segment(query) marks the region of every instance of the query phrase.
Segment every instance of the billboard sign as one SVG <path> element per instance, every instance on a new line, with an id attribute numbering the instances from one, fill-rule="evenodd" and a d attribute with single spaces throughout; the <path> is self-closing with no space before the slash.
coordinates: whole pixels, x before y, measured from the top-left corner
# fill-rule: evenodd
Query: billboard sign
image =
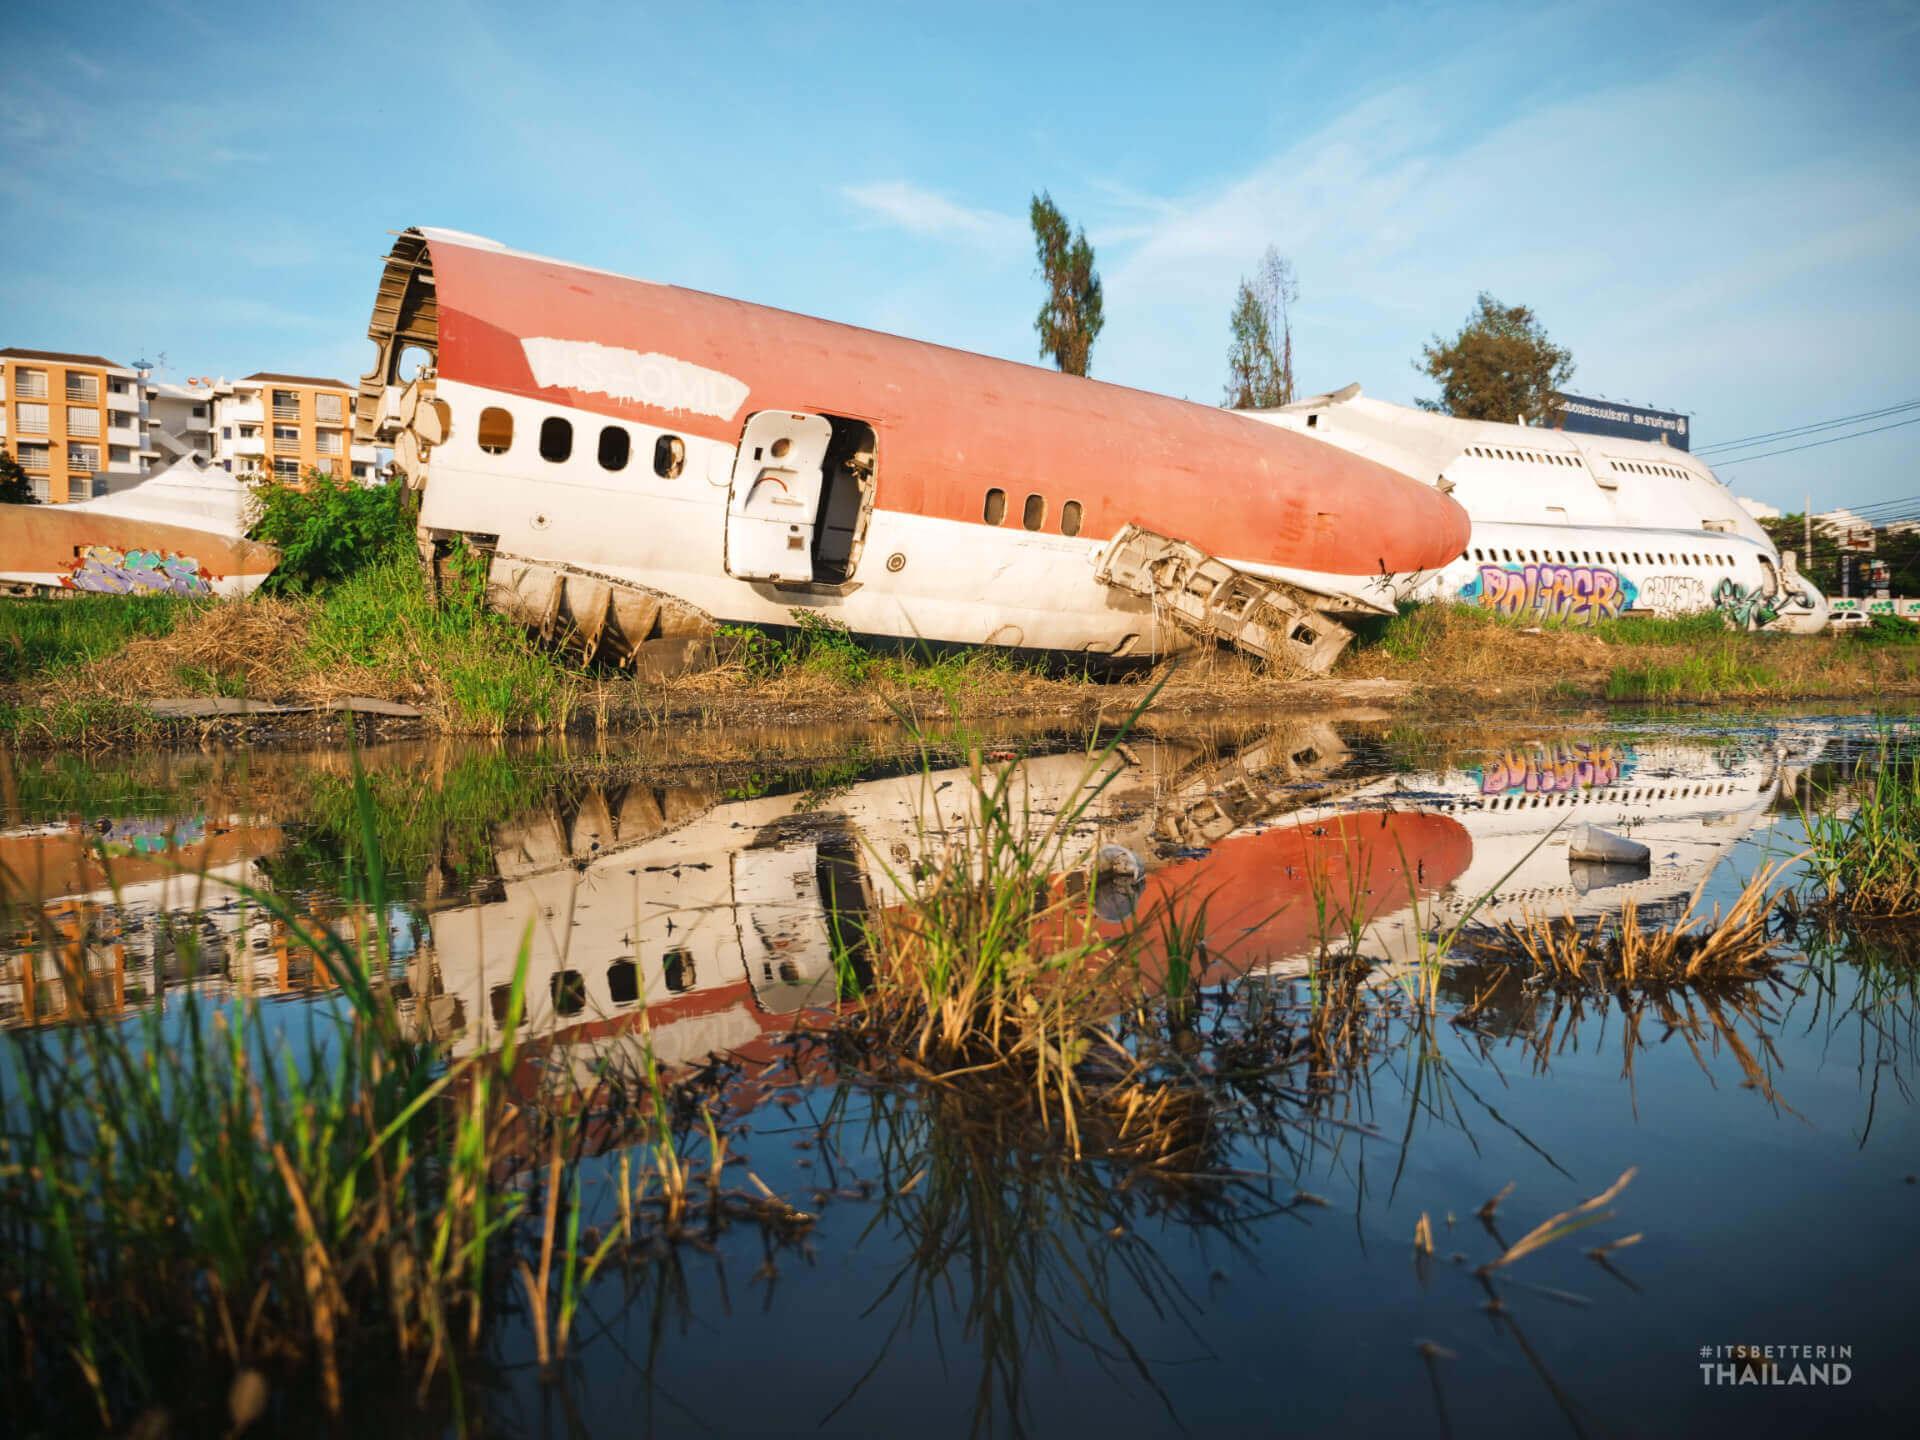
<path id="1" fill-rule="evenodd" d="M 1554 418 L 1555 427 L 1579 433 L 1655 442 L 1662 441 L 1679 450 L 1689 450 L 1689 417 L 1682 414 L 1663 412 L 1574 395 L 1563 395 L 1563 408 Z"/>

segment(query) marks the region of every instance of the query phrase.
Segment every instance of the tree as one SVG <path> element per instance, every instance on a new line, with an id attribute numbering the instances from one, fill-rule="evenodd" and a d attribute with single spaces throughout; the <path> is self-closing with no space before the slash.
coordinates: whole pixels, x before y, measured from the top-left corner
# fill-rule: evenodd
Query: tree
<path id="1" fill-rule="evenodd" d="M 38 503 L 31 486 L 29 478 L 13 457 L 0 449 L 0 504 L 31 504 Z"/>
<path id="2" fill-rule="evenodd" d="M 1232 409 L 1269 408 L 1290 404 L 1295 399 L 1290 318 L 1290 308 L 1298 299 L 1298 288 L 1291 261 L 1281 256 L 1275 247 L 1269 246 L 1253 279 L 1242 279 L 1231 322 L 1232 340 L 1229 351 L 1229 376 L 1222 405 Z"/>
<path id="3" fill-rule="evenodd" d="M 1477 308 L 1451 343 L 1435 335 L 1413 367 L 1440 383 L 1439 399 L 1418 401 L 1421 408 L 1461 418 L 1505 422 L 1550 423 L 1562 403 L 1561 389 L 1575 371 L 1570 352 L 1552 344 L 1534 313 L 1526 306 L 1506 306 L 1483 290 L 1477 298 Z"/>
<path id="4" fill-rule="evenodd" d="M 1032 198 L 1031 217 L 1038 257 L 1049 293 L 1035 321 L 1042 357 L 1051 357 L 1062 372 L 1083 376 L 1088 372 L 1091 348 L 1104 323 L 1102 285 L 1094 264 L 1094 252 L 1082 229 L 1074 233 L 1046 191 Z"/>

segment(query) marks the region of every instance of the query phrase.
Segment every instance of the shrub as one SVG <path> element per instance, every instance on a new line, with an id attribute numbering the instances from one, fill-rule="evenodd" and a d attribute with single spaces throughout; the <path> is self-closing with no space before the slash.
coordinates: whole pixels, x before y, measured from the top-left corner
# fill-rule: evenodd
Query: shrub
<path id="1" fill-rule="evenodd" d="M 412 549 L 413 517 L 410 493 L 400 483 L 367 486 L 314 469 L 298 482 L 271 478 L 260 483 L 255 492 L 257 517 L 250 531 L 252 538 L 277 547 L 282 558 L 265 585 L 271 594 L 310 593 Z"/>

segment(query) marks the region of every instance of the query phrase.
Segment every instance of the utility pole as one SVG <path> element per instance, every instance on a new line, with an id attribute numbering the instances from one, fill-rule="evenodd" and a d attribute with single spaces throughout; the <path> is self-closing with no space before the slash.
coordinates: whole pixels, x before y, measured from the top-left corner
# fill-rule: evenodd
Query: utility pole
<path id="1" fill-rule="evenodd" d="M 1805 497 L 1804 519 L 1805 525 L 1805 546 L 1804 561 L 1806 569 L 1805 573 L 1811 573 L 1813 562 L 1811 512 L 1811 497 L 1809 492 Z"/>

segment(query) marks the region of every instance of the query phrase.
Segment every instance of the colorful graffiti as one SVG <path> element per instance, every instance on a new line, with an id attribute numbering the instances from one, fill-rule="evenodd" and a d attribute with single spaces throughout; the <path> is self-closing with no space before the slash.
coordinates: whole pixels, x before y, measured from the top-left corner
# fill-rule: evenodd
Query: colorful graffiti
<path id="1" fill-rule="evenodd" d="M 1482 564 L 1476 577 L 1459 592 L 1462 600 L 1475 602 L 1505 618 L 1532 617 L 1560 619 L 1577 624 L 1589 624 L 1616 617 L 1635 602 L 1635 586 L 1616 570 L 1602 567 L 1543 564 L 1510 565 Z"/>
<path id="2" fill-rule="evenodd" d="M 1706 580 L 1694 575 L 1662 575 L 1647 578 L 1640 586 L 1636 604 L 1661 616 L 1676 616 L 1696 613 L 1712 608 Z"/>
<path id="3" fill-rule="evenodd" d="M 1478 771 L 1480 794 L 1487 795 L 1511 792 L 1550 793 L 1615 785 L 1633 769 L 1633 751 L 1613 745 L 1580 742 L 1569 745 L 1548 747 L 1532 752 L 1513 750 Z"/>
<path id="4" fill-rule="evenodd" d="M 1761 629 L 1772 625 L 1788 610 L 1812 611 L 1815 607 L 1815 597 L 1806 591 L 1782 588 L 1779 592 L 1770 594 L 1758 587 L 1749 587 L 1730 579 L 1720 581 L 1713 594 L 1713 605 L 1738 629 Z M 1805 584 L 1797 575 L 1792 580 Z"/>
<path id="5" fill-rule="evenodd" d="M 167 594 L 184 597 L 208 596 L 214 576 L 192 557 L 160 551 L 123 551 L 107 545 L 92 545 L 81 550 L 70 574 L 62 578 L 62 588 L 109 594 Z"/>

